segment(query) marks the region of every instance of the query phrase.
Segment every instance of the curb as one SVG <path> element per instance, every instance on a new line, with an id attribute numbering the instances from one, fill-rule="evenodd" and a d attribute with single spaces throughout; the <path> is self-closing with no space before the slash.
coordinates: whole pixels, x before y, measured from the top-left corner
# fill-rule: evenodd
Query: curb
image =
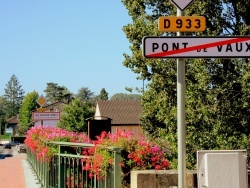
<path id="1" fill-rule="evenodd" d="M 22 165 L 23 167 L 25 180 L 26 188 L 41 188 L 41 186 L 37 179 L 36 175 L 33 171 L 32 173 L 32 168 L 28 162 L 26 158 L 25 160 L 22 160 Z"/>

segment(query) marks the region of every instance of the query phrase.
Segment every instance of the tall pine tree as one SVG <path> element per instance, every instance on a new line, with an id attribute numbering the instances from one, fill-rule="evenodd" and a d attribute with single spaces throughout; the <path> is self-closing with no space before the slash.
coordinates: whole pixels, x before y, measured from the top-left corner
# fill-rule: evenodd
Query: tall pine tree
<path id="1" fill-rule="evenodd" d="M 9 118 L 18 114 L 24 97 L 24 92 L 21 85 L 20 85 L 18 80 L 16 76 L 13 74 L 10 79 L 8 83 L 6 84 L 5 93 L 3 96 L 5 101 L 5 108 L 6 118 Z"/>
<path id="2" fill-rule="evenodd" d="M 69 90 L 64 86 L 60 86 L 56 83 L 50 82 L 51 83 L 47 83 L 47 86 L 45 90 L 43 91 L 47 94 L 46 95 L 45 97 L 48 103 L 49 104 L 61 101 L 62 102 L 66 102 L 67 104 L 70 100 L 72 95 L 71 94 Z"/>
<path id="3" fill-rule="evenodd" d="M 99 100 L 108 100 L 108 94 L 105 89 L 106 88 L 102 88 L 99 95 Z"/>

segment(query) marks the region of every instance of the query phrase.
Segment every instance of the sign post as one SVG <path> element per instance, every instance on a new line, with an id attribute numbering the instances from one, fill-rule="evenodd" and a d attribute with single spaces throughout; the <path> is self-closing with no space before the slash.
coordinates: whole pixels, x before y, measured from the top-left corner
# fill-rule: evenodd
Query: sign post
<path id="1" fill-rule="evenodd" d="M 178 151 L 178 188 L 185 188 L 186 186 L 186 131 L 185 110 L 185 59 L 177 59 L 177 121 Z M 171 0 L 177 7 L 177 17 L 181 17 L 184 16 L 184 9 L 194 0 L 188 0 L 184 1 L 182 0 Z M 181 32 L 177 32 L 177 36 L 181 36 L 182 34 Z"/>
<path id="2" fill-rule="evenodd" d="M 185 59 L 177 59 L 177 121 L 178 151 L 178 187 L 181 188 L 185 188 L 186 186 L 186 132 L 185 111 Z M 184 16 L 184 11 L 183 11 L 178 8 L 177 11 L 177 16 Z M 181 32 L 177 32 L 177 36 L 181 36 L 182 34 Z"/>
<path id="3" fill-rule="evenodd" d="M 46 98 L 45 97 L 44 98 L 42 94 L 37 100 L 37 102 L 40 106 L 41 107 L 36 110 L 43 112 L 47 109 L 43 108 L 42 108 L 47 102 Z M 41 119 L 41 126 L 43 126 L 43 119 Z"/>

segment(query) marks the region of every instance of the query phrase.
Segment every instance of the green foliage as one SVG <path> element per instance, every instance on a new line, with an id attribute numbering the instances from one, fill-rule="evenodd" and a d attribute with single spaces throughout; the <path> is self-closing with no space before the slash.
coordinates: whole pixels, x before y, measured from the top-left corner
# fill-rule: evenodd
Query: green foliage
<path id="1" fill-rule="evenodd" d="M 16 130 L 16 135 L 18 135 L 22 136 L 26 135 L 26 134 L 29 129 L 29 128 L 30 127 L 26 126 L 17 125 Z"/>
<path id="2" fill-rule="evenodd" d="M 5 115 L 6 107 L 6 102 L 4 98 L 5 97 L 0 97 L 0 116 L 3 115 Z"/>
<path id="3" fill-rule="evenodd" d="M 249 126 L 250 122 L 249 110 L 250 104 L 250 73 L 249 59 L 187 59 L 186 64 L 186 105 L 187 145 L 187 168 L 195 168 L 196 160 L 196 151 L 203 149 L 246 149 L 250 150 L 250 145 L 247 141 L 250 137 L 250 130 Z M 124 54 L 125 59 L 123 64 L 137 74 L 141 78 L 149 81 L 147 88 L 142 98 L 143 113 L 141 117 L 143 129 L 149 136 L 154 138 L 159 137 L 165 138 L 170 144 L 172 165 L 176 168 L 177 150 L 177 132 L 176 69 L 176 60 L 172 59 L 147 59 L 142 57 L 142 38 L 145 36 L 175 36 L 175 33 L 167 33 L 159 32 L 157 26 L 159 16 L 176 16 L 176 9 L 170 1 L 156 0 L 122 0 L 122 1 L 133 21 L 122 28 L 131 44 L 130 48 L 132 52 L 132 55 Z M 245 0 L 231 1 L 210 0 L 206 1 L 196 0 L 185 10 L 185 15 L 196 15 L 205 16 L 207 21 L 207 28 L 204 32 L 190 33 L 185 33 L 185 35 L 200 36 L 242 35 L 249 35 L 250 31 L 250 19 L 248 15 L 250 14 L 250 4 Z"/>
<path id="4" fill-rule="evenodd" d="M 83 100 L 84 101 L 91 101 L 94 97 L 94 92 L 92 92 L 87 88 L 89 87 L 81 87 L 78 91 L 77 95 L 76 93 L 76 98 L 79 99 Z"/>
<path id="5" fill-rule="evenodd" d="M 121 93 L 117 93 L 113 95 L 110 99 L 111 100 L 140 100 L 141 96 L 142 95 L 136 94 L 131 94 Z"/>
<path id="6" fill-rule="evenodd" d="M 94 115 L 94 111 L 92 107 L 85 101 L 83 101 L 79 99 L 74 99 L 71 104 L 65 105 L 61 114 L 61 117 L 58 127 L 65 129 L 69 131 L 80 132 L 87 132 L 87 121 L 86 119 L 93 116 Z"/>
<path id="7" fill-rule="evenodd" d="M 5 118 L 6 116 L 6 112 L 5 114 L 6 110 L 5 99 L 2 97 L 0 97 L 0 128 L 1 132 L 0 130 L 0 135 L 3 134 L 5 128 L 6 122 L 6 118 Z"/>
<path id="8" fill-rule="evenodd" d="M 2 135 L 4 133 L 5 129 L 7 123 L 3 115 L 0 115 L 0 128 L 1 132 L 0 130 L 0 135 Z"/>
<path id="9" fill-rule="evenodd" d="M 9 135 L 0 135 L 0 140 L 10 140 L 11 138 L 11 136 Z"/>
<path id="10" fill-rule="evenodd" d="M 37 101 L 39 95 L 38 94 L 36 91 L 32 91 L 34 92 L 29 93 L 25 96 L 21 107 L 19 113 L 19 119 L 20 123 L 18 127 L 18 130 L 19 134 L 25 134 L 28 128 L 28 125 L 31 121 L 32 123 L 32 116 L 31 112 L 37 108 L 39 107 L 36 101 Z"/>
<path id="11" fill-rule="evenodd" d="M 44 91 L 46 94 L 45 98 L 49 104 L 54 103 L 59 101 L 69 103 L 71 101 L 72 97 L 72 95 L 68 89 L 64 86 L 60 86 L 56 83 L 55 83 L 49 82 L 51 83 L 47 83 L 47 87 Z"/>
<path id="12" fill-rule="evenodd" d="M 108 100 L 108 94 L 105 89 L 106 88 L 102 88 L 99 95 L 98 94 L 98 99 L 101 100 Z"/>
<path id="13" fill-rule="evenodd" d="M 5 93 L 3 96 L 5 103 L 4 102 L 5 107 L 4 108 L 6 116 L 6 118 L 9 118 L 13 116 L 16 116 L 18 113 L 24 97 L 24 92 L 21 85 L 20 85 L 18 80 L 16 76 L 13 74 L 7 84 L 6 83 Z"/>

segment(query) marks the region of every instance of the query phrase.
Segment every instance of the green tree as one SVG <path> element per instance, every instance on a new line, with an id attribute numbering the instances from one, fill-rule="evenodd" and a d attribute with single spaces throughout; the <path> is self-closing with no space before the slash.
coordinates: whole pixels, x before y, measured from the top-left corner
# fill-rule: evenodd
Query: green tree
<path id="1" fill-rule="evenodd" d="M 56 83 L 51 82 L 46 84 L 48 85 L 44 91 L 46 93 L 45 97 L 47 100 L 47 101 L 49 104 L 60 101 L 65 102 L 67 103 L 71 101 L 72 97 L 72 95 L 68 89 L 64 86 L 60 86 Z"/>
<path id="2" fill-rule="evenodd" d="M 250 92 L 249 79 L 249 59 L 238 58 L 236 59 L 223 59 L 186 59 L 186 113 L 187 135 L 187 166 L 194 169 L 196 162 L 196 151 L 200 149 L 234 149 L 245 148 L 250 150 L 250 145 L 248 141 L 250 138 L 249 96 Z M 142 98 L 142 103 L 143 111 L 141 119 L 143 128 L 146 134 L 152 137 L 164 137 L 170 143 L 172 150 L 171 162 L 176 168 L 177 150 L 177 128 L 176 79 L 176 60 L 172 59 L 146 59 L 142 57 L 142 38 L 145 36 L 175 36 L 175 33 L 167 33 L 159 32 L 157 25 L 159 16 L 176 16 L 176 9 L 170 1 L 156 0 L 122 0 L 122 1 L 133 21 L 122 28 L 131 44 L 130 48 L 132 52 L 132 55 L 124 54 L 125 59 L 123 64 L 137 74 L 141 79 L 149 81 L 145 92 Z M 249 16 L 250 10 L 250 4 L 245 0 L 238 0 L 237 2 L 232 0 L 223 1 L 217 0 L 210 0 L 206 1 L 196 0 L 185 10 L 185 15 L 198 15 L 207 17 L 207 28 L 204 32 L 190 33 L 184 35 L 199 36 L 242 35 L 249 35 L 250 31 L 250 20 Z"/>
<path id="3" fill-rule="evenodd" d="M 78 92 L 75 97 L 84 101 L 91 101 L 94 97 L 94 92 L 90 91 L 88 87 L 81 87 L 78 91 Z"/>
<path id="4" fill-rule="evenodd" d="M 67 130 L 78 132 L 87 132 L 87 123 L 86 119 L 93 116 L 94 115 L 94 111 L 92 107 L 93 106 L 89 106 L 89 103 L 80 99 L 74 99 L 71 104 L 65 105 L 63 108 L 61 117 L 58 127 L 60 127 Z"/>
<path id="5" fill-rule="evenodd" d="M 3 96 L 2 98 L 0 95 L 0 114 L 4 114 L 3 113 L 5 114 L 6 108 L 6 102 Z"/>
<path id="6" fill-rule="evenodd" d="M 6 112 L 5 107 L 5 101 L 3 97 L 0 97 L 0 135 L 2 135 L 4 130 L 5 130 L 5 126 L 6 122 L 5 119 L 6 121 L 5 114 L 6 116 L 5 110 Z"/>
<path id="7" fill-rule="evenodd" d="M 6 118 L 9 118 L 18 114 L 20 108 L 24 97 L 24 92 L 21 85 L 20 85 L 18 80 L 16 76 L 13 74 L 7 84 L 6 83 L 5 93 L 3 96 L 3 97 L 5 101 L 5 108 Z"/>
<path id="8" fill-rule="evenodd" d="M 117 93 L 113 95 L 110 99 L 111 100 L 140 100 L 141 96 L 142 95 L 136 94 L 131 94 L 121 93 Z"/>
<path id="9" fill-rule="evenodd" d="M 29 127 L 28 125 L 31 121 L 32 123 L 32 116 L 31 112 L 37 108 L 39 107 L 39 106 L 36 101 L 37 101 L 39 95 L 36 91 L 32 91 L 34 92 L 29 93 L 25 96 L 19 112 L 19 121 L 20 121 L 18 129 L 19 134 L 24 135 L 28 129 Z"/>
<path id="10" fill-rule="evenodd" d="M 105 89 L 106 88 L 102 88 L 99 95 L 97 96 L 98 100 L 108 100 L 108 94 Z"/>

